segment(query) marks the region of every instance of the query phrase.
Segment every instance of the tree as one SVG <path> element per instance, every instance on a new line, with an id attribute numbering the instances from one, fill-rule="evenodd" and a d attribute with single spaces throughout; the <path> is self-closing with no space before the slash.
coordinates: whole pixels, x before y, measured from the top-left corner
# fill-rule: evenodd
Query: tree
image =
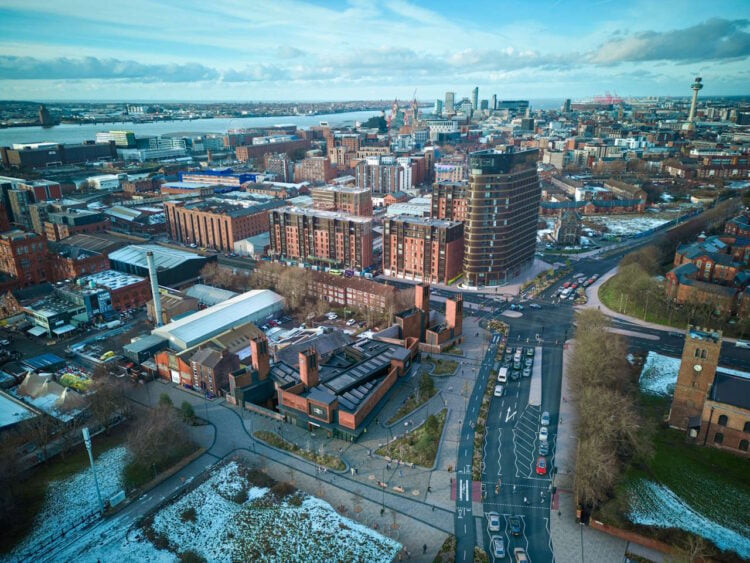
<path id="1" fill-rule="evenodd" d="M 173 402 L 169 395 L 166 393 L 161 393 L 159 398 L 158 405 L 160 408 L 169 407 L 174 407 Z"/>
<path id="2" fill-rule="evenodd" d="M 433 439 L 438 438 L 439 422 L 437 416 L 432 414 L 427 417 L 425 424 L 425 428 L 426 434 Z"/>
<path id="3" fill-rule="evenodd" d="M 192 424 L 195 422 L 195 413 L 192 405 L 186 401 L 181 402 L 181 411 L 183 420 L 185 423 Z"/>
<path id="4" fill-rule="evenodd" d="M 58 427 L 57 421 L 53 418 L 43 413 L 41 413 L 30 419 L 24 424 L 25 428 L 25 434 L 28 436 L 29 440 L 35 442 L 40 449 L 43 461 L 46 461 L 48 456 L 48 448 Z"/>
<path id="5" fill-rule="evenodd" d="M 122 412 L 126 405 L 126 400 L 124 396 L 124 390 L 118 381 L 109 376 L 105 376 L 94 380 L 91 390 L 92 394 L 90 395 L 89 408 L 96 422 L 105 429 L 105 433 L 109 433 L 110 426 L 114 415 Z"/>
<path id="6" fill-rule="evenodd" d="M 434 392 L 435 388 L 434 383 L 430 374 L 426 372 L 422 372 L 419 380 L 418 387 L 419 392 L 421 396 L 425 399 L 431 397 Z"/>

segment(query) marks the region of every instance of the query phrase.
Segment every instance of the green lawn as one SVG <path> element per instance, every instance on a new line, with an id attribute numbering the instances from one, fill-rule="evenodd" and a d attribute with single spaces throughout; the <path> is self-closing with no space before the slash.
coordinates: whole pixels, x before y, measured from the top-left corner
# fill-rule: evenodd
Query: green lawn
<path id="1" fill-rule="evenodd" d="M 5 553 L 25 536 L 35 517 L 44 504 L 48 483 L 65 479 L 89 467 L 89 458 L 83 443 L 63 457 L 58 456 L 31 470 L 21 479 L 15 489 L 16 506 L 8 518 L 0 518 L 3 532 L 0 536 L 0 553 Z M 110 435 L 100 434 L 92 437 L 92 446 L 95 460 L 101 455 L 110 449 L 124 445 L 127 435 L 127 424 L 123 423 L 111 429 Z"/>
<path id="2" fill-rule="evenodd" d="M 436 376 L 440 376 L 453 375 L 458 367 L 458 362 L 453 360 L 446 360 L 438 358 L 433 360 L 428 360 L 423 363 L 432 367 L 431 375 Z"/>
<path id="3" fill-rule="evenodd" d="M 609 309 L 653 323 L 684 329 L 687 325 L 689 320 L 686 311 L 672 307 L 671 312 L 661 305 L 663 303 L 653 303 L 654 300 L 649 304 L 644 316 L 644 310 L 647 305 L 643 299 L 636 299 L 632 296 L 628 297 L 613 289 L 615 275 L 599 288 L 598 296 L 601 302 Z"/>
<path id="4" fill-rule="evenodd" d="M 391 424 L 410 413 L 414 410 L 422 405 L 437 393 L 437 389 L 433 388 L 430 394 L 420 393 L 419 400 L 416 393 L 411 394 L 399 409 L 387 420 L 387 424 Z"/>
<path id="5" fill-rule="evenodd" d="M 444 409 L 435 415 L 438 421 L 438 425 L 434 436 L 430 436 L 427 429 L 427 424 L 423 424 L 413 431 L 391 442 L 388 446 L 384 446 L 375 451 L 378 455 L 386 456 L 425 467 L 431 467 L 434 463 L 448 410 Z"/>

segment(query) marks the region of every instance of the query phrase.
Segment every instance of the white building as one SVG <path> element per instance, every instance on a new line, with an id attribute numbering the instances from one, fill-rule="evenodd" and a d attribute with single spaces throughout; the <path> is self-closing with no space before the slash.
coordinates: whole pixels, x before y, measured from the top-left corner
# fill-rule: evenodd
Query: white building
<path id="1" fill-rule="evenodd" d="M 120 181 L 121 181 L 120 176 L 112 174 L 107 174 L 103 175 L 100 175 L 88 177 L 87 180 L 95 189 L 107 191 L 119 191 L 121 187 Z"/>

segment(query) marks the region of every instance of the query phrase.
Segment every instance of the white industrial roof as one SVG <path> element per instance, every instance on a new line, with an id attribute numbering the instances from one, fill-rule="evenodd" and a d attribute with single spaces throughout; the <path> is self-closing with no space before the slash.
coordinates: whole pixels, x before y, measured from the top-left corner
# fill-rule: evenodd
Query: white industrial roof
<path id="1" fill-rule="evenodd" d="M 3 393 L 0 396 L 0 428 L 12 425 L 25 419 L 32 418 L 37 415 L 33 411 L 21 403 L 20 401 L 14 400 Z"/>
<path id="2" fill-rule="evenodd" d="M 211 306 L 236 297 L 238 293 L 224 289 L 203 284 L 196 284 L 185 290 L 186 295 L 197 299 L 204 304 Z"/>
<path id="3" fill-rule="evenodd" d="M 270 290 L 254 290 L 239 295 L 233 298 L 160 327 L 153 330 L 152 334 L 158 335 L 169 340 L 172 347 L 177 349 L 184 350 L 238 325 L 250 322 L 256 322 L 264 318 L 268 314 L 283 307 L 283 297 Z"/>
<path id="4" fill-rule="evenodd" d="M 109 254 L 110 260 L 126 263 L 140 267 L 147 268 L 146 255 L 147 251 L 152 251 L 154 255 L 154 259 L 157 270 L 174 268 L 189 260 L 203 260 L 204 258 L 191 252 L 155 245 L 128 245 Z"/>
<path id="5" fill-rule="evenodd" d="M 79 282 L 81 279 L 86 284 L 93 281 L 95 285 L 108 288 L 109 289 L 119 289 L 143 281 L 145 278 L 112 270 L 107 270 L 79 278 Z"/>

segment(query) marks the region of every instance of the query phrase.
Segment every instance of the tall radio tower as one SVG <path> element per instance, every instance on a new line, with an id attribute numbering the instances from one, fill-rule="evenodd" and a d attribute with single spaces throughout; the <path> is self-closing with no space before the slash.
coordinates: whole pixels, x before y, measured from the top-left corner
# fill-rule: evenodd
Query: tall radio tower
<path id="1" fill-rule="evenodd" d="M 683 128 L 686 129 L 694 129 L 694 120 L 697 101 L 698 92 L 703 88 L 702 79 L 701 77 L 696 77 L 694 82 L 691 86 L 692 92 L 693 90 L 691 104 L 687 122 Z"/>

